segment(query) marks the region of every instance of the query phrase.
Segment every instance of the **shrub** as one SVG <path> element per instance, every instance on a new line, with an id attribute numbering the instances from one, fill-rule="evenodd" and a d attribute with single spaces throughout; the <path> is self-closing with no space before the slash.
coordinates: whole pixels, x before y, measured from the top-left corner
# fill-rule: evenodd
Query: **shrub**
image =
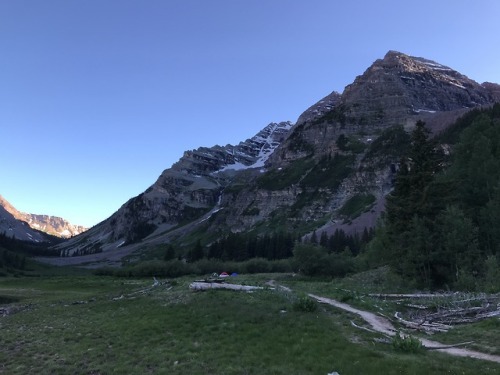
<path id="1" fill-rule="evenodd" d="M 417 353 L 423 351 L 423 346 L 421 341 L 417 338 L 410 335 L 403 336 L 398 332 L 393 338 L 391 343 L 393 348 L 398 351 L 406 353 Z"/>
<path id="2" fill-rule="evenodd" d="M 293 304 L 293 308 L 295 311 L 308 312 L 314 312 L 316 311 L 318 307 L 316 302 L 307 296 L 300 296 Z"/>
<path id="3" fill-rule="evenodd" d="M 170 277 L 172 278 L 195 273 L 195 268 L 191 265 L 178 260 L 173 260 L 168 262 L 158 261 L 153 261 L 143 262 L 133 266 L 113 269 L 109 267 L 105 267 L 98 269 L 93 273 L 104 276 L 129 277 L 151 277 L 155 276 L 160 277 Z"/>
<path id="4" fill-rule="evenodd" d="M 294 269 L 307 276 L 319 276 L 342 277 L 354 270 L 354 259 L 344 254 L 328 254 L 324 248 L 309 244 L 299 244 L 294 249 L 294 257 L 293 259 Z"/>
<path id="5" fill-rule="evenodd" d="M 484 288 L 489 292 L 494 293 L 500 291 L 500 265 L 498 260 L 500 256 L 490 256 L 486 259 L 485 263 L 485 267 Z"/>
<path id="6" fill-rule="evenodd" d="M 270 272 L 273 273 L 289 273 L 293 271 L 291 263 L 289 259 L 284 259 L 280 260 L 277 260 L 269 262 L 270 264 Z"/>
<path id="7" fill-rule="evenodd" d="M 97 268 L 93 273 L 98 276 L 111 276 L 115 275 L 116 271 L 116 268 L 108 267 L 100 267 L 102 268 Z"/>
<path id="8" fill-rule="evenodd" d="M 223 262 L 218 260 L 212 259 L 202 259 L 193 264 L 193 265 L 195 272 L 196 273 L 202 275 L 207 274 L 211 274 L 215 272 L 219 273 L 225 270 L 225 266 Z"/>
<path id="9" fill-rule="evenodd" d="M 261 258 L 255 258 L 248 260 L 245 265 L 246 272 L 251 274 L 256 273 L 265 273 L 270 272 L 271 268 L 269 263 L 270 262 L 265 259 Z"/>

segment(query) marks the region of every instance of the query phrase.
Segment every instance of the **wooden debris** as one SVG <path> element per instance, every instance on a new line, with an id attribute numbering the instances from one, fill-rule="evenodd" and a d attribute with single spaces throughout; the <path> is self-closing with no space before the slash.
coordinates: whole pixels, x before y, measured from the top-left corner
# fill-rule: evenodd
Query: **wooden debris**
<path id="1" fill-rule="evenodd" d="M 240 291 L 249 291 L 260 290 L 264 289 L 263 287 L 232 284 L 214 282 L 196 281 L 190 284 L 190 289 L 197 291 L 203 290 L 218 289 L 226 289 Z"/>
<path id="2" fill-rule="evenodd" d="M 448 325 L 437 323 L 433 323 L 425 321 L 419 322 L 415 322 L 406 320 L 401 317 L 399 312 L 395 312 L 394 316 L 398 321 L 398 322 L 406 327 L 411 329 L 423 331 L 429 333 L 442 332 L 446 332 L 453 327 Z"/>

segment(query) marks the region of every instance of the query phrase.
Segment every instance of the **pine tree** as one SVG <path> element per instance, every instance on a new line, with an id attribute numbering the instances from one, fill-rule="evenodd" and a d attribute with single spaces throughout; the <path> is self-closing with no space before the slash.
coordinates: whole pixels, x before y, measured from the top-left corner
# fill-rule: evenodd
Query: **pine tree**
<path id="1" fill-rule="evenodd" d="M 327 231 L 322 231 L 320 236 L 320 240 L 319 242 L 320 246 L 325 247 L 323 248 L 328 248 L 328 236 L 326 232 Z"/>
<path id="2" fill-rule="evenodd" d="M 400 170 L 397 176 L 393 192 L 388 196 L 386 205 L 387 219 L 392 229 L 400 232 L 405 230 L 415 215 L 420 216 L 427 216 L 430 214 L 437 214 L 433 208 L 432 195 L 428 193 L 437 172 L 441 169 L 442 152 L 438 151 L 436 143 L 428 138 L 430 133 L 422 121 L 418 121 L 411 137 L 411 145 L 408 156 L 402 159 L 400 165 Z"/>
<path id="3" fill-rule="evenodd" d="M 175 251 L 175 250 L 171 244 L 170 243 L 165 253 L 164 258 L 165 261 L 169 261 L 175 259 L 176 256 Z"/>
<path id="4" fill-rule="evenodd" d="M 411 137 L 411 146 L 407 157 L 401 160 L 400 170 L 397 176 L 393 192 L 387 197 L 386 208 L 387 234 L 390 246 L 390 257 L 393 268 L 405 276 L 415 279 L 418 283 L 428 285 L 432 284 L 432 228 L 436 217 L 440 211 L 436 195 L 432 193 L 432 184 L 437 173 L 441 168 L 442 155 L 437 150 L 435 142 L 429 139 L 429 132 L 422 121 L 418 121 Z"/>
<path id="5" fill-rule="evenodd" d="M 188 260 L 191 262 L 195 262 L 203 258 L 204 256 L 203 246 L 201 244 L 200 240 L 198 240 L 193 248 L 189 251 L 188 256 Z"/>
<path id="6" fill-rule="evenodd" d="M 319 243 L 318 242 L 316 230 L 314 230 L 310 238 L 310 243 L 315 245 Z"/>

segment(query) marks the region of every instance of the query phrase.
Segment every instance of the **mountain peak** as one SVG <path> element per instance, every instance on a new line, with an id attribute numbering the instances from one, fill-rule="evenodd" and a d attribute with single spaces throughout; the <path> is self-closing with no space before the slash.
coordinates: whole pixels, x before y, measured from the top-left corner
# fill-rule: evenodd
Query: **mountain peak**
<path id="1" fill-rule="evenodd" d="M 342 95 L 341 102 L 346 109 L 346 119 L 361 120 L 375 125 L 380 124 L 387 125 L 405 124 L 409 118 L 422 112 L 432 113 L 437 112 L 459 110 L 489 104 L 495 101 L 494 87 L 483 86 L 449 67 L 428 59 L 410 56 L 396 51 L 389 51 L 383 59 L 378 59 L 361 75 L 357 77 L 353 83 L 347 86 Z"/>
<path id="2" fill-rule="evenodd" d="M 205 239 L 212 241 L 218 236 L 254 229 L 263 232 L 277 228 L 303 229 L 315 221 L 319 222 L 330 216 L 333 223 L 339 218 L 337 210 L 352 198 L 369 194 L 382 203 L 383 195 L 391 190 L 394 177 L 393 167 L 400 159 L 406 134 L 400 126 L 410 127 L 418 120 L 440 122 L 443 127 L 469 108 L 495 103 L 495 92 L 500 93 L 498 85 L 492 84 L 481 85 L 450 68 L 431 60 L 412 56 L 396 51 L 389 51 L 383 58 L 376 61 L 340 94 L 333 92 L 303 112 L 293 127 L 290 122 L 271 123 L 254 136 L 236 145 L 205 147 L 186 151 L 179 161 L 163 172 L 155 183 L 143 193 L 125 203 L 116 213 L 84 234 L 57 247 L 62 253 L 74 255 L 92 254 L 102 251 L 104 259 L 108 251 L 124 254 L 144 246 L 159 246 L 172 241 L 187 246 L 191 232 L 197 234 L 191 238 L 210 233 Z M 394 152 L 385 153 L 392 145 L 396 141 Z M 375 156 L 365 157 L 370 152 Z"/>
<path id="3" fill-rule="evenodd" d="M 44 232 L 51 235 L 59 237 L 66 238 L 80 234 L 87 230 L 85 227 L 71 224 L 62 218 L 53 216 L 32 214 L 18 211 L 16 208 L 0 195 L 0 207 L 1 207 L 9 214 L 15 219 L 26 224 L 31 228 L 38 231 Z M 24 234 L 14 233 L 12 234 L 16 234 L 16 238 L 20 238 L 23 239 Z M 26 240 L 30 240 L 34 237 L 30 234 Z M 4 228 L 4 230 L 12 227 L 12 224 L 8 224 L 8 228 Z M 22 232 L 26 232 L 24 225 Z M 37 238 L 37 242 L 42 240 Z"/>

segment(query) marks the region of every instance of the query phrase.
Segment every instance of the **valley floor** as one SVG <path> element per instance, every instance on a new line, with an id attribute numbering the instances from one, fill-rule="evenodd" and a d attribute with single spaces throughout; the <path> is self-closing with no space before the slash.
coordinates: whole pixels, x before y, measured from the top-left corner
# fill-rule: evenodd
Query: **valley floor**
<path id="1" fill-rule="evenodd" d="M 351 323 L 366 324 L 354 313 L 324 304 L 310 310 L 297 308 L 308 293 L 330 300 L 338 299 L 346 291 L 332 282 L 301 280 L 287 275 L 275 276 L 276 282 L 289 288 L 269 287 L 269 275 L 238 276 L 232 282 L 264 287 L 251 293 L 220 290 L 193 292 L 188 288 L 194 277 L 164 280 L 153 286 L 153 280 L 107 278 L 90 276 L 60 276 L 33 278 L 0 278 L 0 308 L 4 316 L 0 316 L 0 374 L 112 374 L 327 374 L 335 371 L 341 374 L 500 374 L 500 363 L 464 357 L 456 357 L 433 350 L 408 353 L 396 351 L 392 346 L 375 340 L 381 337 L 379 333 L 356 328 Z M 476 324 L 475 329 L 485 342 L 474 336 L 475 341 L 485 346 L 500 342 L 498 317 L 489 322 Z M 365 299 L 353 299 L 355 310 L 372 311 L 382 305 Z M 490 354 L 496 357 L 500 349 L 496 346 Z"/>

